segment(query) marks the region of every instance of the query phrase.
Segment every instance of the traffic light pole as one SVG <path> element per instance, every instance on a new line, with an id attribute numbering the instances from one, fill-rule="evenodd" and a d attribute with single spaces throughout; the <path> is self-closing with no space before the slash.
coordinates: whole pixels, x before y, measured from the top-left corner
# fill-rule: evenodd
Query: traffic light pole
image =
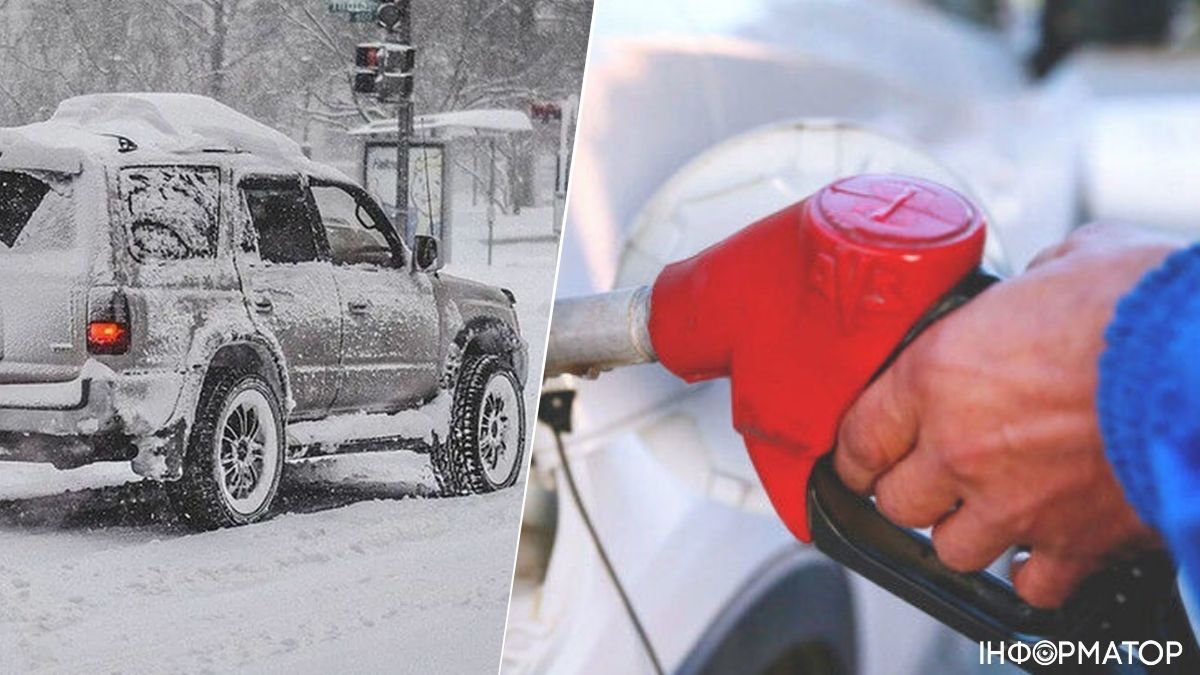
<path id="1" fill-rule="evenodd" d="M 396 182 L 396 227 L 404 233 L 406 243 L 412 250 L 415 240 L 415 225 L 410 223 L 409 212 L 409 148 L 412 129 L 412 97 L 407 95 L 400 95 L 397 105 L 397 159 Z M 403 45 L 412 45 L 412 18 L 407 3 L 403 3 L 406 9 L 394 32 L 389 32 L 385 39 Z"/>
<path id="2" fill-rule="evenodd" d="M 413 83 L 415 76 L 416 51 L 412 44 L 412 23 L 411 0 L 375 0 L 379 3 L 375 13 L 376 21 L 384 31 L 383 42 L 357 44 L 355 52 L 355 69 L 352 84 L 354 94 L 373 94 L 382 105 L 394 103 L 396 107 L 396 189 L 393 213 L 396 228 L 411 248 L 415 248 L 415 223 L 410 223 L 409 210 L 409 158 L 413 121 Z"/>

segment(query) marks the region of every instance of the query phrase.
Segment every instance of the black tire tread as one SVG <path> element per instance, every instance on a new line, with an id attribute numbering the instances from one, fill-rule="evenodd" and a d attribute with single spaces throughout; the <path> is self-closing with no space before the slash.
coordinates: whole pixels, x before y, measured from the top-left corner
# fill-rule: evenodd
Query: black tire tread
<path id="1" fill-rule="evenodd" d="M 211 449 L 221 412 L 231 392 L 249 378 L 257 379 L 271 395 L 278 415 L 280 411 L 277 396 L 268 381 L 252 368 L 221 368 L 210 373 L 203 384 L 196 415 L 187 443 L 182 476 L 179 480 L 167 484 L 168 492 L 181 520 L 190 527 L 201 531 L 243 525 L 262 518 L 245 519 L 236 517 L 221 507 L 220 488 L 213 478 L 213 455 Z M 263 513 L 268 513 L 274 494 L 266 502 Z M 281 470 L 284 462 L 281 456 L 279 464 Z"/>
<path id="2" fill-rule="evenodd" d="M 454 394 L 448 438 L 436 444 L 431 455 L 431 463 L 443 494 L 453 495 L 486 493 L 509 487 L 518 479 L 525 450 L 525 409 L 519 386 L 517 386 L 520 429 L 518 455 L 513 475 L 505 484 L 493 485 L 485 478 L 483 464 L 478 452 L 477 423 L 483 398 L 483 393 L 492 377 L 498 373 L 506 373 L 516 381 L 511 365 L 503 357 L 493 354 L 470 356 L 462 364 Z"/>

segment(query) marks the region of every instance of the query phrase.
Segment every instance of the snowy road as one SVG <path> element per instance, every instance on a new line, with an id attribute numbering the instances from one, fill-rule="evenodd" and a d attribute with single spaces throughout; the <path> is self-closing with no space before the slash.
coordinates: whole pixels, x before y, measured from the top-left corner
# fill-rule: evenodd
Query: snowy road
<path id="1" fill-rule="evenodd" d="M 498 665 L 524 485 L 486 496 L 436 498 L 431 470 L 424 455 L 396 452 L 324 458 L 287 467 L 274 519 L 250 527 L 196 534 L 176 524 L 160 486 L 136 481 L 125 465 L 96 465 L 65 473 L 40 465 L 0 463 L 0 673 L 331 673 L 495 673 Z M 482 238 L 463 231 L 448 272 L 508 287 L 516 293 L 522 331 L 530 346 L 531 369 L 541 369 L 557 249 L 545 209 L 530 209 L 520 218 L 503 219 L 501 234 L 511 241 L 497 247 L 495 267 L 480 265 Z M 537 395 L 536 371 L 525 394 L 531 424 Z"/>
<path id="2" fill-rule="evenodd" d="M 5 654 L 4 672 L 421 672 L 480 673 L 493 671 L 500 646 L 511 568 L 514 528 L 520 507 L 521 490 L 453 499 L 403 499 L 421 492 L 425 484 L 359 482 L 344 484 L 288 480 L 280 516 L 264 524 L 195 535 L 171 524 L 161 492 L 153 485 L 137 484 L 37 499 L 0 502 L 0 653 Z M 377 476 L 382 463 L 408 459 L 407 452 L 350 458 Z"/>

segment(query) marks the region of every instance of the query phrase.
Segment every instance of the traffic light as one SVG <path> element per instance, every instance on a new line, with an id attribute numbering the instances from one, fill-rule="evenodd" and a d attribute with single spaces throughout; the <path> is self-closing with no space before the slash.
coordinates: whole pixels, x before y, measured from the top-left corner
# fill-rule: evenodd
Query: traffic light
<path id="1" fill-rule="evenodd" d="M 380 76 L 376 83 L 376 93 L 381 101 L 390 102 L 412 98 L 414 87 L 414 74 L 416 62 L 416 48 L 409 45 L 385 44 L 380 56 Z"/>
<path id="2" fill-rule="evenodd" d="M 383 102 L 395 102 L 410 98 L 413 93 L 413 85 L 416 57 L 416 48 L 412 46 L 386 43 L 364 43 L 357 46 L 353 89 L 355 93 L 366 94 L 374 94 Z"/>
<path id="3" fill-rule="evenodd" d="M 550 102 L 533 102 L 530 107 L 531 117 L 536 120 L 544 123 L 548 123 L 552 121 L 562 120 L 562 108 L 558 103 Z"/>
<path id="4" fill-rule="evenodd" d="M 402 25 L 407 20 L 410 15 L 410 4 L 409 0 L 390 0 L 380 4 L 377 10 L 376 19 L 379 26 L 390 32 L 398 32 Z"/>
<path id="5" fill-rule="evenodd" d="M 363 43 L 356 46 L 355 67 L 353 89 L 355 93 L 369 94 L 376 93 L 381 67 L 385 52 L 385 45 L 381 43 Z"/>

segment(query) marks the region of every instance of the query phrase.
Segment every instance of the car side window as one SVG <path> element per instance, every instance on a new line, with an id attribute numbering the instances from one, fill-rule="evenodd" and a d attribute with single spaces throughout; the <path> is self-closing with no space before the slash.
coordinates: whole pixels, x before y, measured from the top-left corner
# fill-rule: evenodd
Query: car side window
<path id="1" fill-rule="evenodd" d="M 119 185 L 122 204 L 124 208 L 129 251 L 135 259 L 142 262 L 215 257 L 218 239 L 220 172 L 214 167 L 176 166 L 130 167 L 120 171 Z"/>
<path id="2" fill-rule="evenodd" d="M 381 267 L 400 267 L 403 263 L 395 254 L 392 246 L 382 228 L 391 227 L 386 222 L 377 220 L 366 204 L 344 187 L 330 184 L 312 184 L 311 190 L 325 230 L 334 262 L 339 265 L 354 265 L 363 264 Z"/>
<path id="3" fill-rule="evenodd" d="M 244 179 L 240 184 L 252 226 L 252 241 L 243 244 L 250 248 L 257 248 L 260 257 L 264 262 L 283 263 L 297 263 L 316 260 L 320 257 L 313 213 L 299 179 Z"/>

